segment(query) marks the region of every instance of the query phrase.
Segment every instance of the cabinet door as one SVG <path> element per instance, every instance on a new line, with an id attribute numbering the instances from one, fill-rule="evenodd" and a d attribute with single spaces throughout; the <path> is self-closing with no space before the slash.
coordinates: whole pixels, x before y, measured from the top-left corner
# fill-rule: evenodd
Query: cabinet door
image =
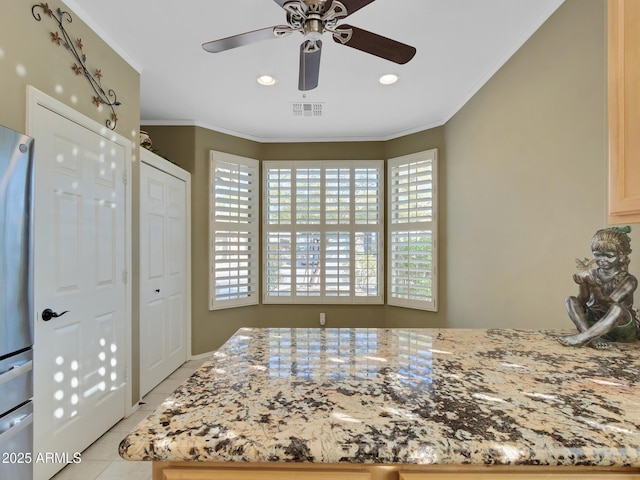
<path id="1" fill-rule="evenodd" d="M 640 480 L 640 473 L 606 472 L 600 472 L 596 471 L 588 472 L 573 472 L 569 471 L 565 473 L 554 472 L 532 473 L 497 472 L 489 468 L 486 473 L 400 473 L 399 480 L 501 480 L 538 480 L 542 479 L 573 480 Z"/>
<path id="2" fill-rule="evenodd" d="M 270 469 L 258 470 L 237 469 L 239 470 L 199 468 L 195 469 L 170 468 L 164 470 L 163 480 L 370 480 L 371 476 L 368 472 L 313 471 L 290 471 Z"/>
<path id="3" fill-rule="evenodd" d="M 610 223 L 634 223 L 640 221 L 640 133 L 640 67 L 640 0 L 609 0 L 608 13 L 609 64 L 608 69 L 609 99 L 609 163 L 610 167 L 609 216 Z"/>

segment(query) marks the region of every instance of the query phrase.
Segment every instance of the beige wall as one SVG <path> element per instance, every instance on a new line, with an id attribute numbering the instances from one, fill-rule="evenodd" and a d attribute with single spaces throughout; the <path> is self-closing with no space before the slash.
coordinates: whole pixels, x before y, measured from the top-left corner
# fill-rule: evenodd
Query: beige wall
<path id="1" fill-rule="evenodd" d="M 564 310 L 564 298 L 576 290 L 572 280 L 575 258 L 590 255 L 588 244 L 593 233 L 606 224 L 606 99 L 605 0 L 568 0 L 509 61 L 445 126 L 386 142 L 261 144 L 192 127 L 189 136 L 195 136 L 195 163 L 184 166 L 194 174 L 194 236 L 193 352 L 197 354 L 215 349 L 239 326 L 318 326 L 318 312 L 326 311 L 328 326 L 362 326 L 571 328 Z M 260 159 L 328 159 L 389 158 L 431 148 L 439 148 L 440 202 L 440 307 L 437 313 L 382 306 L 260 306 L 213 312 L 207 311 L 207 239 L 208 150 L 213 149 Z M 147 127 L 156 143 L 168 151 L 184 139 L 185 129 Z"/>
<path id="2" fill-rule="evenodd" d="M 450 254 L 446 258 L 449 327 L 471 327 L 572 328 L 564 309 L 564 297 L 577 291 L 572 279 L 576 257 L 590 256 L 589 241 L 594 232 L 606 224 L 607 162 L 606 85 L 606 21 L 605 2 L 601 0 L 568 0 L 446 126 L 447 160 L 445 238 Z"/>
<path id="3" fill-rule="evenodd" d="M 52 42 L 50 33 L 58 31 L 56 21 L 43 14 L 40 22 L 36 21 L 32 15 L 31 6 L 39 2 L 25 2 L 21 0 L 3 0 L 3 12 L 0 18 L 0 124 L 22 132 L 26 132 L 26 86 L 31 85 L 102 124 L 109 118 L 109 110 L 105 107 L 101 112 L 92 102 L 94 93 L 84 76 L 75 74 L 72 69 L 75 59 L 67 49 Z M 87 59 L 86 63 L 90 70 L 101 69 L 103 75 L 102 84 L 105 89 L 113 89 L 122 105 L 116 108 L 118 119 L 116 131 L 128 138 L 137 138 L 140 111 L 139 92 L 139 74 L 132 68 L 60 1 L 47 3 L 54 10 L 59 7 L 71 13 L 72 23 L 65 22 L 65 27 L 73 39 L 81 39 Z M 42 9 L 35 9 L 40 14 Z"/>

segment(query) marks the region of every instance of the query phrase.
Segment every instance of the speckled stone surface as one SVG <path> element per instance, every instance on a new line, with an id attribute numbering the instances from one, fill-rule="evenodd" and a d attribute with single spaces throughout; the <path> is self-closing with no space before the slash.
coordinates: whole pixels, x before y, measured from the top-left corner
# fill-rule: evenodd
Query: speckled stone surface
<path id="1" fill-rule="evenodd" d="M 467 464 L 640 466 L 640 344 L 616 344 L 606 351 L 561 346 L 554 337 L 562 332 L 513 330 L 445 329 L 241 329 L 207 362 L 119 444 L 121 457 L 132 460 L 183 461 L 438 464 Z"/>

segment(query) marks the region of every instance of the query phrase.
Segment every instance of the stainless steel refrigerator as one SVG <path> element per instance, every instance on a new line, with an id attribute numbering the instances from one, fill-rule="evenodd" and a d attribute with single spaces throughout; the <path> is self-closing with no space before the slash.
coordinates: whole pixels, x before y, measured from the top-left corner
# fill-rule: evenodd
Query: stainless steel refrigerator
<path id="1" fill-rule="evenodd" d="M 33 412 L 33 333 L 32 244 L 33 208 L 32 204 L 33 182 L 33 139 L 0 125 L 0 479 L 25 480 L 32 478 Z"/>

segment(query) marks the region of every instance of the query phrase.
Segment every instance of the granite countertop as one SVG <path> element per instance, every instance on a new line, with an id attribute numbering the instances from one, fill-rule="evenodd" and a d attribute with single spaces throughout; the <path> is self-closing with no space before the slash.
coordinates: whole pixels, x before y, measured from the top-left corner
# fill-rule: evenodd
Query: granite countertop
<path id="1" fill-rule="evenodd" d="M 640 343 L 612 345 L 609 350 L 563 347 L 553 338 L 561 332 L 494 329 L 245 329 L 240 329 L 223 347 L 120 443 L 120 456 L 130 460 L 240 462 L 291 462 L 405 464 L 455 464 L 640 466 Z"/>

